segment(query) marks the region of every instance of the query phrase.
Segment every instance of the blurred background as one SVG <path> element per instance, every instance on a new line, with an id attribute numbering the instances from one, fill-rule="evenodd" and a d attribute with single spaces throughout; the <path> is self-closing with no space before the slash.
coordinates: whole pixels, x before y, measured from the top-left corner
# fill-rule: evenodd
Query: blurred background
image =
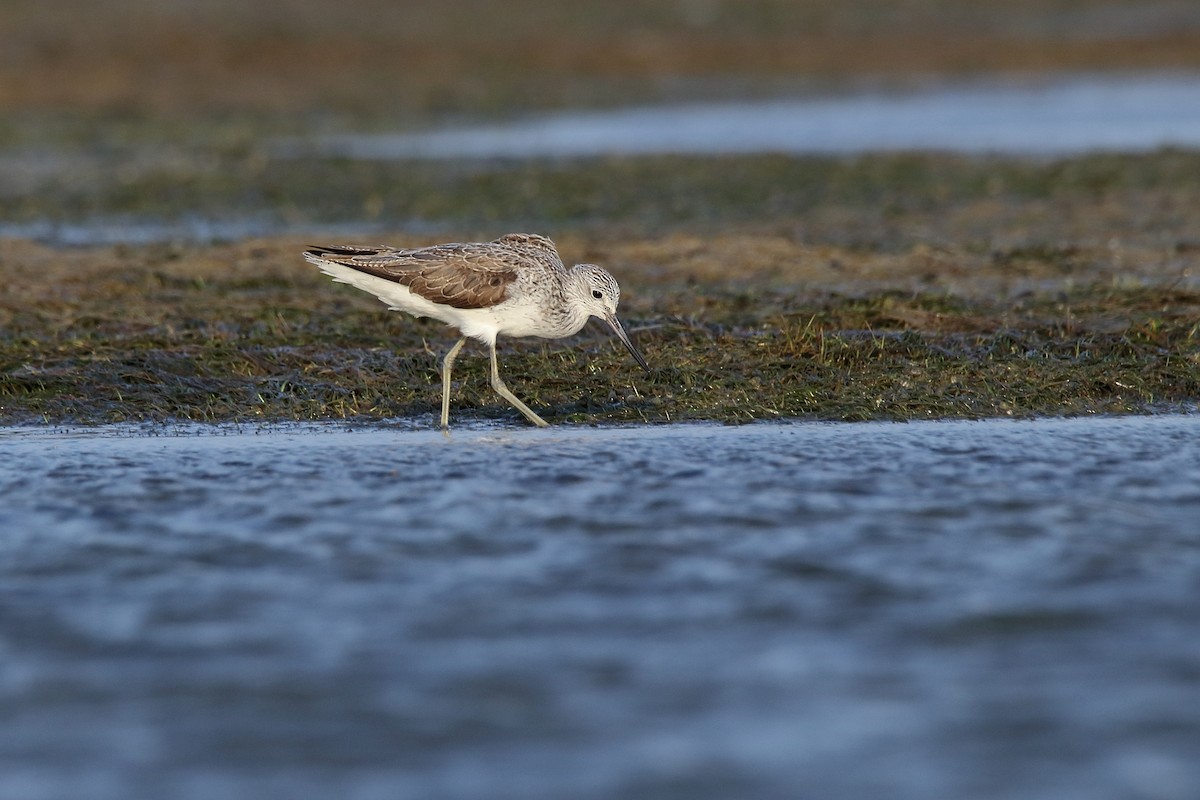
<path id="1" fill-rule="evenodd" d="M 884 86 L 983 73 L 1029 74 L 1068 70 L 1157 70 L 1200 68 L 1200 6 L 1187 0 L 959 0 L 740 0 L 667 0 L 560 3 L 549 0 L 436 0 L 323 2 L 319 0 L 118 0 L 102 4 L 79 0 L 8 0 L 0 10 L 5 46 L 0 61 L 0 101 L 8 115 L 96 115 L 109 121 L 279 119 L 278 125 L 343 124 L 350 120 L 392 125 L 464 115 L 506 115 L 540 109 L 688 99 L 770 96 L 867 82 Z"/>
<path id="2" fill-rule="evenodd" d="M 629 181 L 574 174 L 569 193 L 543 172 L 517 174 L 479 158 L 665 153 L 684 134 L 708 138 L 683 152 L 752 153 L 943 149 L 1004 150 L 1011 142 L 987 132 L 1006 126 L 1030 150 L 1067 132 L 1082 135 L 1053 150 L 1073 154 L 1113 144 L 1144 150 L 1200 141 L 1195 70 L 1200 68 L 1200 5 L 1182 0 L 1003 1 L 668 0 L 559 3 L 552 0 L 415 0 L 411 2 L 290 0 L 117 0 L 113 2 L 10 0 L 0 7 L 0 172 L 0 233 L 62 243 L 264 235 L 337 223 L 415 232 L 626 222 L 659 232 L 664 225 L 722 219 L 721 198 L 672 172 L 675 190 L 648 202 L 621 196 Z M 531 137 L 528 129 L 484 130 L 484 140 L 405 139 L 405 134 L 510 122 L 538 114 L 731 102 L 796 102 L 789 116 L 575 119 L 557 121 L 572 145 Z M 815 203 L 789 200 L 805 189 L 793 182 L 775 192 L 782 204 L 733 216 L 760 220 L 809 212 Z M 739 181 L 727 164 L 708 162 L 699 170 L 755 197 L 769 192 L 761 177 Z M 417 162 L 431 153 L 475 162 L 424 168 Z M 887 111 L 888 98 L 917 92 L 917 102 Z M 1058 129 L 1025 125 L 1048 109 Z M 858 104 L 821 109 L 816 102 L 848 97 Z M 1033 94 L 994 96 L 994 89 L 1026 86 Z M 477 177 L 485 172 L 501 176 L 486 187 Z M 1149 115 L 1149 133 L 1132 129 Z M 1063 79 L 1066 88 L 1035 94 Z M 461 171 L 477 176 L 463 188 Z"/>

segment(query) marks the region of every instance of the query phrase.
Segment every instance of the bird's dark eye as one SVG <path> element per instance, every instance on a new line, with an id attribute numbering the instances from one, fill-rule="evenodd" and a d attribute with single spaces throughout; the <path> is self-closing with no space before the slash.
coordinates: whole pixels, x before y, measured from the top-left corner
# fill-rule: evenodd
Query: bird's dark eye
<path id="1" fill-rule="evenodd" d="M 600 299 L 603 297 L 603 293 L 599 290 L 593 290 L 592 295 L 595 299 Z"/>

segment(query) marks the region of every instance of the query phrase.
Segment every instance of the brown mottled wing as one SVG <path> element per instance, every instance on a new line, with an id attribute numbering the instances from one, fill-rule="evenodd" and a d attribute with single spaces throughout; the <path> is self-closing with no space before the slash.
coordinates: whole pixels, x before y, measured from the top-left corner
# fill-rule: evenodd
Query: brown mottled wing
<path id="1" fill-rule="evenodd" d="M 314 247 L 305 252 L 317 258 L 350 267 L 365 273 L 406 286 L 414 293 L 434 303 L 459 308 L 484 308 L 499 304 L 506 298 L 508 286 L 517 278 L 520 258 L 509 249 L 488 244 L 448 244 L 409 250 L 386 247 Z"/>

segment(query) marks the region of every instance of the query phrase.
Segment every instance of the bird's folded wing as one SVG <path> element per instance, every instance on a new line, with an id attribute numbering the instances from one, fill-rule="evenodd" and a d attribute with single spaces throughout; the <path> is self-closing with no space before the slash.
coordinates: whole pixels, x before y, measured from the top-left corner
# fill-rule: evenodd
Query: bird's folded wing
<path id="1" fill-rule="evenodd" d="M 501 248 L 490 248 L 473 245 L 450 244 L 412 250 L 406 250 L 387 247 L 358 247 L 340 246 L 311 248 L 305 253 L 319 259 L 343 265 L 374 276 L 404 285 L 412 292 L 434 303 L 459 308 L 484 308 L 499 304 L 506 298 L 508 287 L 517 278 L 517 268 L 512 255 Z"/>

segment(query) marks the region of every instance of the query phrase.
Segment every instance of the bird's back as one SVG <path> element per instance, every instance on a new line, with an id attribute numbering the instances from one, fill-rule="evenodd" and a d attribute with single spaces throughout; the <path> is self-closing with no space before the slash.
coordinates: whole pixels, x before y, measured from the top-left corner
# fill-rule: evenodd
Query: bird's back
<path id="1" fill-rule="evenodd" d="M 392 308 L 438 319 L 465 331 L 482 327 L 504 333 L 511 324 L 513 335 L 553 335 L 554 325 L 540 325 L 538 307 L 561 290 L 565 269 L 551 239 L 533 234 L 509 234 L 491 242 L 442 244 L 421 248 L 406 249 L 383 246 L 323 246 L 306 249 L 304 256 L 336 281 L 351 284 L 378 297 Z"/>

